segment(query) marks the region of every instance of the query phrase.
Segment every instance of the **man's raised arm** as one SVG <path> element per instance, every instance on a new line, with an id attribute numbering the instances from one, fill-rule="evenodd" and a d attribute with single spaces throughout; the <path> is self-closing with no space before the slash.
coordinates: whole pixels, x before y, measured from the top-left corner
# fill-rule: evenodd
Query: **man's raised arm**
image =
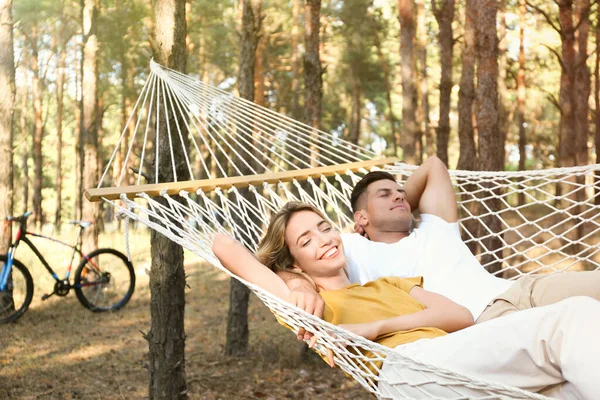
<path id="1" fill-rule="evenodd" d="M 441 218 L 450 223 L 456 222 L 458 218 L 457 211 L 456 195 L 447 169 L 443 162 L 436 156 L 431 156 L 409 177 L 404 186 L 406 193 L 406 198 L 412 210 L 418 209 L 421 214 L 432 214 Z"/>
<path id="2" fill-rule="evenodd" d="M 325 304 L 322 298 L 315 289 L 312 283 L 295 273 L 289 272 L 280 272 L 282 271 L 276 273 L 286 284 L 290 291 L 290 295 L 289 302 L 309 313 L 323 319 Z M 298 332 L 297 336 L 298 340 L 307 340 L 312 337 L 312 333 L 310 333 L 301 328 Z"/>

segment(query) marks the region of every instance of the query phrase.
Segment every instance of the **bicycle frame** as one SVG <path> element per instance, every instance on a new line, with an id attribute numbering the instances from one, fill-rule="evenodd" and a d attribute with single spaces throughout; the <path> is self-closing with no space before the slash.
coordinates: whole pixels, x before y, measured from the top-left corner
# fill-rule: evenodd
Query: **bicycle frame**
<path id="1" fill-rule="evenodd" d="M 27 231 L 25 227 L 26 225 L 26 219 L 19 222 L 19 227 L 15 239 L 9 247 L 7 255 L 7 263 L 0 273 L 0 291 L 4 291 L 6 288 L 15 256 L 16 250 L 21 241 L 27 244 L 57 283 L 60 279 L 54 270 L 50 266 L 39 250 L 27 236 L 28 235 L 48 240 L 70 248 L 73 250 L 67 271 L 64 280 L 68 280 L 69 279 L 75 254 L 78 253 L 82 259 L 88 257 L 80 250 L 81 246 L 81 237 L 83 228 L 80 228 L 76 241 L 74 245 L 46 236 Z"/>

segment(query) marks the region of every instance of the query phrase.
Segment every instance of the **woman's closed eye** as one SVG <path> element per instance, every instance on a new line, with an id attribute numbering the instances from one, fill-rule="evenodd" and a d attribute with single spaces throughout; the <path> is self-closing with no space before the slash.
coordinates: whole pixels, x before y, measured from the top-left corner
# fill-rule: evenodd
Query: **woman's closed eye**
<path id="1" fill-rule="evenodd" d="M 309 239 L 307 240 L 301 244 L 301 247 L 305 247 L 312 241 Z"/>

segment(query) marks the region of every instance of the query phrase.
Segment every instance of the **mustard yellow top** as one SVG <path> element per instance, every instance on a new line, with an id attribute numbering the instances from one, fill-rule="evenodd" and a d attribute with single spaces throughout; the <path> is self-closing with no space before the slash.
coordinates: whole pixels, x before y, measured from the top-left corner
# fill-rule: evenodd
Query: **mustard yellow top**
<path id="1" fill-rule="evenodd" d="M 393 277 L 385 277 L 369 282 L 364 285 L 353 284 L 337 290 L 319 292 L 326 304 L 324 319 L 334 325 L 366 323 L 400 316 L 424 310 L 425 306 L 408 294 L 414 286 L 422 287 L 423 277 L 418 277 L 405 279 Z M 434 338 L 447 334 L 443 330 L 431 327 L 421 327 L 412 330 L 391 332 L 377 337 L 375 341 L 384 346 L 392 348 L 424 338 Z M 369 356 L 368 352 L 364 352 L 364 356 Z"/>

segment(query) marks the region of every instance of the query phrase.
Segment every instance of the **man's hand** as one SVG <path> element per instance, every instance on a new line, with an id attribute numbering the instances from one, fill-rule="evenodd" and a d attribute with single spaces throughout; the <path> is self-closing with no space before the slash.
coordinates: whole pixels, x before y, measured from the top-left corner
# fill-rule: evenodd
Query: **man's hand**
<path id="1" fill-rule="evenodd" d="M 364 237 L 368 239 L 369 239 L 369 237 L 365 230 L 364 230 L 363 226 L 360 225 L 356 223 L 354 226 L 354 231 Z"/>
<path id="2" fill-rule="evenodd" d="M 325 303 L 320 295 L 315 291 L 300 286 L 293 289 L 290 292 L 289 302 L 294 305 L 313 315 L 317 316 L 319 318 L 323 317 L 325 307 Z M 300 328 L 297 334 L 298 340 L 309 340 L 314 334 L 307 332 L 304 328 Z"/>

